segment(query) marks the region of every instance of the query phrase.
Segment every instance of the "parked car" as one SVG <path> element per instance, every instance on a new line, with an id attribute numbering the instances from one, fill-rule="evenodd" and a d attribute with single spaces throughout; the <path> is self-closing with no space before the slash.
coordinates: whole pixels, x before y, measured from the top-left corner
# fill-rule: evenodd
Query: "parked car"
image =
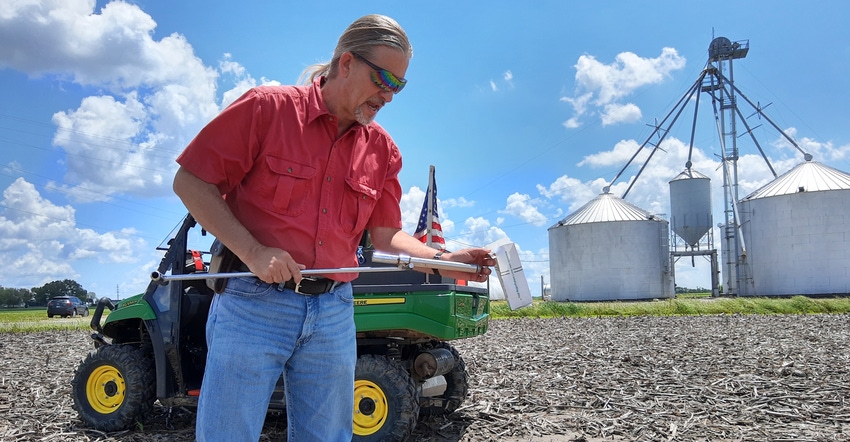
<path id="1" fill-rule="evenodd" d="M 81 300 L 77 297 L 71 296 L 59 296 L 49 299 L 47 307 L 47 315 L 50 319 L 55 315 L 59 315 L 63 317 L 73 317 L 79 315 L 88 316 L 89 312 L 88 306 Z"/>

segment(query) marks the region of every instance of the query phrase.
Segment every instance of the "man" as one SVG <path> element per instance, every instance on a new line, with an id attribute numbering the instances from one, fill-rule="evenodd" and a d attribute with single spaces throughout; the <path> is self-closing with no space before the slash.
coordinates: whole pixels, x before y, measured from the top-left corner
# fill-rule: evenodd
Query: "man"
<path id="1" fill-rule="evenodd" d="M 403 29 L 388 16 L 368 15 L 352 23 L 341 36 L 330 63 L 308 68 L 309 85 L 254 88 L 235 101 L 199 133 L 177 160 L 181 166 L 174 179 L 174 189 L 194 217 L 243 262 L 241 270 L 250 270 L 256 277 L 230 279 L 224 292 L 214 298 L 207 324 L 208 356 L 199 402 L 196 432 L 197 440 L 256 441 L 260 436 L 269 400 L 276 382 L 282 371 L 286 390 L 288 441 L 349 441 L 352 436 L 353 392 L 356 345 L 351 282 L 358 275 L 349 273 L 329 274 L 315 280 L 301 277 L 304 268 L 336 268 L 357 266 L 356 249 L 366 228 L 377 251 L 433 258 L 436 251 L 401 231 L 399 172 L 402 158 L 392 138 L 373 120 L 379 111 L 403 88 L 412 48 Z M 494 262 L 486 249 L 475 248 L 442 254 L 441 259 L 482 265 L 480 275 L 443 270 L 444 276 L 484 282 Z"/>

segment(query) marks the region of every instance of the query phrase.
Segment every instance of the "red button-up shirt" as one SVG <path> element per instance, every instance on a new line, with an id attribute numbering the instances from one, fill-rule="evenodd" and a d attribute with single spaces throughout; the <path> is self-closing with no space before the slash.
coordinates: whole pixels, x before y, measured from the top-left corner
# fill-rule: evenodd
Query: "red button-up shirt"
<path id="1" fill-rule="evenodd" d="M 216 185 L 237 218 L 264 245 L 283 249 L 308 268 L 333 268 L 357 266 L 356 251 L 364 229 L 371 227 L 401 228 L 400 198 L 401 188 L 398 177 L 402 161 L 398 148 L 387 132 L 375 122 L 367 126 L 355 124 L 337 140 L 337 118 L 329 112 L 324 103 L 319 79 L 309 86 L 262 86 L 248 91 L 202 129 L 177 160 L 181 166 L 202 180 Z M 356 279 L 357 273 L 325 275 L 339 281 Z"/>

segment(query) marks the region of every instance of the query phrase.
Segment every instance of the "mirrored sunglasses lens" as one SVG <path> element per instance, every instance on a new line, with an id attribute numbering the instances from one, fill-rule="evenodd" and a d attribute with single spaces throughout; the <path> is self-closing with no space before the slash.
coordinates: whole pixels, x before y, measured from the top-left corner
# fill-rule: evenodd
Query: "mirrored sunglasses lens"
<path id="1" fill-rule="evenodd" d="M 389 92 L 393 92 L 389 87 L 376 72 L 373 72 L 371 76 L 373 83 L 383 90 Z"/>
<path id="2" fill-rule="evenodd" d="M 404 88 L 406 81 L 400 79 L 390 72 L 382 68 L 381 70 L 374 72 L 373 79 L 378 86 L 385 90 L 395 93 L 399 93 Z"/>

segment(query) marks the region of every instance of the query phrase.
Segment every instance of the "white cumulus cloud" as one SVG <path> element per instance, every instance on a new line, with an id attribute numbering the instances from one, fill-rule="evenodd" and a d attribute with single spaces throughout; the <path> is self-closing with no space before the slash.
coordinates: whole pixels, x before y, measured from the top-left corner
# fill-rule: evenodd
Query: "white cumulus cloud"
<path id="1" fill-rule="evenodd" d="M 35 77 L 49 77 L 78 85 L 92 94 L 83 99 L 77 108 L 55 112 L 53 122 L 58 127 L 52 143 L 66 152 L 67 173 L 59 187 L 73 194 L 101 200 L 115 193 L 141 196 L 165 195 L 170 192 L 170 178 L 176 169 L 174 158 L 203 125 L 240 94 L 258 83 L 226 53 L 217 69 L 204 64 L 184 36 L 175 33 L 155 41 L 156 21 L 136 5 L 121 1 L 110 1 L 97 11 L 95 0 L 17 0 L 3 5 L 0 15 L 0 68 L 14 69 Z M 219 92 L 222 76 L 232 83 L 229 90 Z"/>
<path id="2" fill-rule="evenodd" d="M 102 233 L 76 225 L 75 209 L 70 206 L 58 206 L 43 198 L 34 186 L 23 178 L 19 178 L 3 191 L 0 215 L 0 258 L 5 266 L 0 286 L 36 286 L 56 279 L 73 278 L 78 276 L 72 265 L 75 260 L 93 258 L 100 262 L 126 262 L 134 256 L 134 231 L 117 231 Z"/>
<path id="3" fill-rule="evenodd" d="M 661 54 L 654 58 L 644 58 L 630 52 L 624 52 L 617 55 L 614 62 L 606 65 L 590 55 L 581 55 L 575 66 L 576 92 L 574 96 L 561 97 L 561 101 L 572 104 L 574 115 L 563 124 L 570 129 L 581 126 L 581 117 L 590 114 L 598 114 L 605 125 L 633 122 L 640 118 L 640 109 L 632 103 L 621 103 L 622 99 L 630 95 L 640 87 L 661 82 L 672 72 L 683 68 L 686 62 L 685 58 L 680 56 L 674 48 L 663 48 Z"/>
<path id="4" fill-rule="evenodd" d="M 539 226 L 544 225 L 547 221 L 547 217 L 543 215 L 535 205 L 537 202 L 532 199 L 529 195 L 517 193 L 514 193 L 507 198 L 506 207 L 503 211 L 519 218 L 524 221 Z"/>

